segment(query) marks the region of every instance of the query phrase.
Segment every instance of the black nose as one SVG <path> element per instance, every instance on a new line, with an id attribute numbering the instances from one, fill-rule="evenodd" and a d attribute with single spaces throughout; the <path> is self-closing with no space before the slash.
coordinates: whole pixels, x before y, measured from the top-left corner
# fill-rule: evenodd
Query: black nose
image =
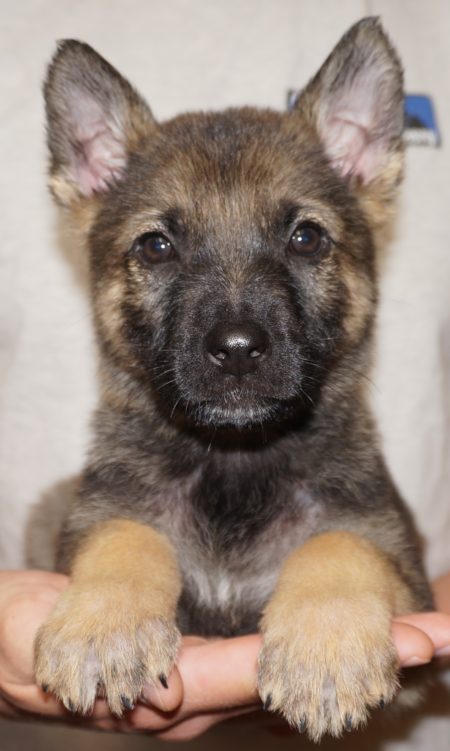
<path id="1" fill-rule="evenodd" d="M 206 349 L 213 363 L 220 367 L 224 373 L 239 377 L 255 371 L 268 348 L 268 337 L 265 331 L 255 322 L 247 322 L 237 324 L 219 323 L 210 331 L 205 340 Z"/>

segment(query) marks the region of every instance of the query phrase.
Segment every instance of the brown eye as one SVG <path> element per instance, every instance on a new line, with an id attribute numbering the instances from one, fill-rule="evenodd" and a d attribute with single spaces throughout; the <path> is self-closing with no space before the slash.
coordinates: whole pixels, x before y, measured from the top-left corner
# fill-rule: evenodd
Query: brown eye
<path id="1" fill-rule="evenodd" d="M 289 244 L 289 249 L 298 254 L 309 256 L 315 255 L 321 251 L 325 247 L 327 236 L 324 230 L 317 224 L 310 222 L 304 222 L 298 226 L 291 237 Z"/>
<path id="2" fill-rule="evenodd" d="M 169 239 L 165 235 L 158 233 L 150 232 L 142 235 L 135 242 L 133 248 L 142 262 L 153 265 L 170 260 L 175 256 L 175 250 Z"/>

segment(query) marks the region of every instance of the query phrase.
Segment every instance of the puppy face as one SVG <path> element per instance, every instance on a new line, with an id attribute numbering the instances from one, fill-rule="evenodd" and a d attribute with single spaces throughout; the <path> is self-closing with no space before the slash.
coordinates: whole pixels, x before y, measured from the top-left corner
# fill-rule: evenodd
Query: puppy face
<path id="1" fill-rule="evenodd" d="M 103 356 L 117 371 L 131 376 L 172 416 L 178 413 L 199 424 L 246 426 L 309 410 L 325 380 L 345 355 L 362 348 L 369 334 L 376 299 L 374 241 L 398 182 L 401 166 L 401 69 L 378 23 L 370 19 L 350 30 L 300 97 L 294 112 L 287 114 L 249 109 L 182 116 L 158 125 L 143 102 L 125 80 L 89 47 L 76 42 L 64 42 L 53 61 L 46 86 L 53 189 L 58 199 L 88 228 L 95 316 Z"/>

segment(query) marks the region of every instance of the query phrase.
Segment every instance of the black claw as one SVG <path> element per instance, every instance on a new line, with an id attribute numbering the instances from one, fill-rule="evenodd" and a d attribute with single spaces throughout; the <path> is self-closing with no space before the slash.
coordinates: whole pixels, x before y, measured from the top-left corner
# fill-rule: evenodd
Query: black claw
<path id="1" fill-rule="evenodd" d="M 386 705 L 384 698 L 381 698 L 378 705 L 379 709 L 384 709 Z"/>
<path id="2" fill-rule="evenodd" d="M 126 696 L 125 695 L 121 695 L 121 702 L 124 709 L 130 711 L 134 709 L 134 703 Z"/>
<path id="3" fill-rule="evenodd" d="M 99 680 L 97 683 L 96 688 L 96 696 L 100 698 L 104 698 L 106 696 L 105 691 L 105 687 L 103 682 Z"/>
<path id="4" fill-rule="evenodd" d="M 306 717 L 303 717 L 300 722 L 298 726 L 298 732 L 300 733 L 304 733 L 306 729 L 307 725 L 307 722 Z"/>
<path id="5" fill-rule="evenodd" d="M 75 713 L 76 711 L 76 709 L 74 704 L 69 698 L 67 701 L 67 708 L 68 708 L 70 712 Z"/>
<path id="6" fill-rule="evenodd" d="M 269 693 L 263 703 L 263 708 L 266 712 L 269 709 L 272 703 L 272 695 Z"/>
<path id="7" fill-rule="evenodd" d="M 345 728 L 347 732 L 350 732 L 353 728 L 352 716 L 348 714 L 346 714 L 345 719 Z"/>
<path id="8" fill-rule="evenodd" d="M 169 688 L 167 678 L 165 675 L 166 674 L 161 673 L 158 677 L 160 682 L 165 689 L 167 689 Z"/>
<path id="9" fill-rule="evenodd" d="M 49 685 L 47 684 L 43 684 L 42 683 L 41 688 L 44 693 L 48 693 L 49 689 Z"/>

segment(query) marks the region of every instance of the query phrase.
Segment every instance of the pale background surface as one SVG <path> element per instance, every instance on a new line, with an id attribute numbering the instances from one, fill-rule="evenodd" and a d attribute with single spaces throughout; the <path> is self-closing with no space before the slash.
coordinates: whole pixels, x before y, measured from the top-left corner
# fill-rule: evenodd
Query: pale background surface
<path id="1" fill-rule="evenodd" d="M 0 567 L 23 566 L 23 534 L 30 507 L 49 487 L 79 470 L 87 440 L 88 416 L 95 402 L 95 358 L 87 303 L 83 262 L 60 236 L 56 214 L 45 187 L 46 158 L 40 85 L 57 38 L 74 37 L 88 41 L 138 87 L 160 119 L 187 109 L 214 109 L 243 103 L 283 108 L 287 89 L 304 85 L 348 26 L 365 15 L 380 14 L 404 61 L 407 91 L 433 96 L 444 141 L 441 149 L 411 147 L 408 151 L 406 179 L 395 241 L 384 263 L 377 364 L 373 377 L 372 394 L 390 467 L 426 541 L 426 562 L 431 576 L 450 569 L 450 204 L 449 197 L 450 153 L 448 135 L 450 120 L 450 6 L 447 0 L 232 0 L 221 2 L 209 0 L 26 0 L 13 4 L 0 0 L 0 111 L 0 202 L 2 221 L 0 257 Z M 110 749 L 173 748 L 146 738 L 103 737 L 84 732 L 0 722 L 0 751 L 31 748 L 35 751 Z M 450 718 L 436 704 L 427 718 L 406 722 L 404 729 L 385 729 L 385 743 L 374 732 L 320 748 L 448 751 L 450 744 Z M 188 744 L 186 749 L 246 749 L 255 744 L 268 749 L 284 745 L 308 746 L 303 740 L 285 741 L 267 738 L 244 725 L 238 730 L 220 728 L 206 738 Z"/>

